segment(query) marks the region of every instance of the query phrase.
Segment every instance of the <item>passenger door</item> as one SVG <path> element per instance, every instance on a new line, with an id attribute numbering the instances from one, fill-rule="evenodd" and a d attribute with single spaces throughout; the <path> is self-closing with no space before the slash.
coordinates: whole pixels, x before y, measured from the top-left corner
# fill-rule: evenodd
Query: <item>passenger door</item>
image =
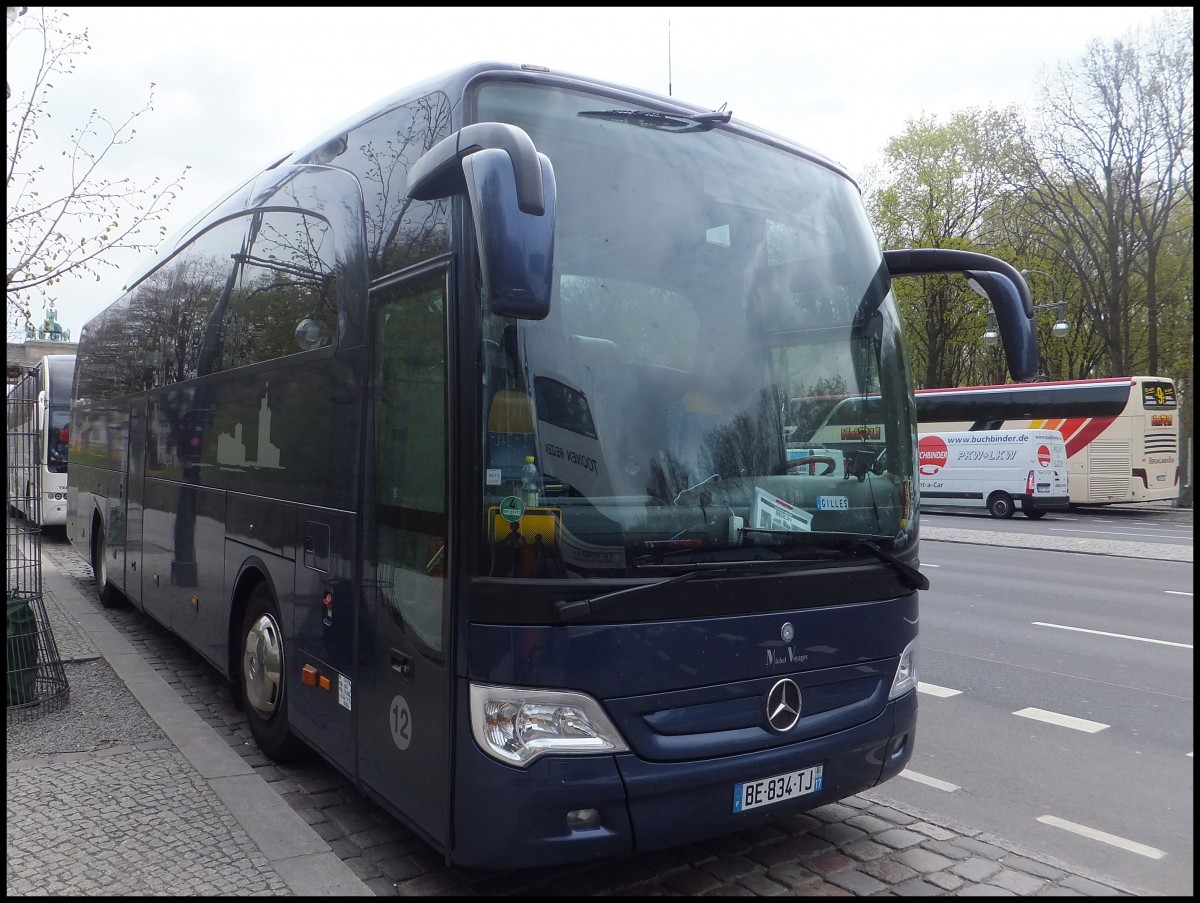
<path id="1" fill-rule="evenodd" d="M 143 598 L 142 563 L 144 547 L 143 526 L 145 465 L 147 418 L 147 404 L 145 399 L 138 399 L 131 403 L 129 414 L 128 459 L 128 477 L 124 523 L 125 549 L 124 575 L 122 589 L 138 608 L 144 608 Z M 170 626 L 170 613 L 149 612 L 166 626 Z"/>
<path id="2" fill-rule="evenodd" d="M 447 272 L 440 268 L 379 288 L 372 292 L 367 462 L 363 505 L 365 517 L 363 554 L 364 596 L 357 697 L 358 768 L 361 780 L 441 846 L 449 845 L 449 807 L 451 698 L 448 665 L 450 617 L 445 565 L 447 552 Z"/>

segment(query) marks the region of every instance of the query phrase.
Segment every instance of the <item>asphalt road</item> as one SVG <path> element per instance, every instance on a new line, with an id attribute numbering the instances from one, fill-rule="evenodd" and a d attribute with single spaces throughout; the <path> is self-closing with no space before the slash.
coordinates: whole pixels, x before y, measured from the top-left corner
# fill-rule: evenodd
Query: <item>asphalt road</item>
<path id="1" fill-rule="evenodd" d="M 931 541 L 922 543 L 922 566 L 933 586 L 921 598 L 921 690 L 918 741 L 907 773 L 879 789 L 880 796 L 945 814 L 963 823 L 981 824 L 1023 846 L 1107 872 L 1120 879 L 1167 894 L 1192 894 L 1193 878 L 1192 746 L 1193 742 L 1192 563 Z"/>

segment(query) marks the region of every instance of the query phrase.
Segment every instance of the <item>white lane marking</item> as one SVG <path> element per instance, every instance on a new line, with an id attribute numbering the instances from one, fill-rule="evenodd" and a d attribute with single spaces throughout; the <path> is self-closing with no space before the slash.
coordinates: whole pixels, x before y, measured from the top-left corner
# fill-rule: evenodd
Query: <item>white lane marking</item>
<path id="1" fill-rule="evenodd" d="M 918 681 L 918 692 L 924 693 L 941 698 L 946 698 L 961 694 L 962 691 Z"/>
<path id="2" fill-rule="evenodd" d="M 1193 648 L 1192 644 L 1187 644 L 1130 635 L 1121 634 L 1043 622 L 1032 622 L 1033 626 L 1040 626 L 1111 637 L 1138 641 L 1189 649 Z"/>
<path id="3" fill-rule="evenodd" d="M 1167 594 L 1171 594 L 1191 597 L 1193 594 L 1192 592 L 1176 591 L 1163 591 Z"/>
<path id="4" fill-rule="evenodd" d="M 1063 532 L 1082 533 L 1102 535 L 1112 535 L 1129 537 L 1148 538 L 1169 538 L 1176 539 L 1181 538 L 1181 534 L 1160 534 L 1138 533 L 1131 533 L 1127 531 L 1105 531 L 1083 530 L 1064 528 L 1049 528 L 1048 532 Z"/>
<path id="5" fill-rule="evenodd" d="M 899 774 L 899 777 L 903 777 L 947 792 L 953 792 L 961 788 L 956 785 L 906 769 Z"/>
<path id="6" fill-rule="evenodd" d="M 1105 729 L 1111 725 L 1030 707 L 1011 713 L 1015 715 L 1091 733 L 1095 733 Z"/>
<path id="7" fill-rule="evenodd" d="M 1084 837 L 1095 840 L 1156 860 L 1164 858 L 1167 853 L 1149 846 L 1092 828 L 1049 815 L 1044 815 L 1037 818 L 1039 822 L 1066 830 Z"/>

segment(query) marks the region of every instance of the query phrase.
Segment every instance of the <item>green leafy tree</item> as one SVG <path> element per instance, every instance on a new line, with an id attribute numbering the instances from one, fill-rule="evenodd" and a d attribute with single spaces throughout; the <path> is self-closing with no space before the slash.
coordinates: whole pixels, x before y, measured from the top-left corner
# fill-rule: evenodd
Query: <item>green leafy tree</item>
<path id="1" fill-rule="evenodd" d="M 885 248 L 926 247 L 969 250 L 998 255 L 989 213 L 1002 198 L 1006 182 L 1005 165 L 1015 157 L 1016 111 L 973 110 L 955 113 L 946 124 L 931 116 L 910 120 L 904 133 L 887 144 L 884 165 L 868 174 L 867 206 Z M 966 279 L 937 276 L 898 280 L 895 286 L 906 328 L 915 379 L 920 387 L 938 387 L 1004 380 L 1004 358 L 981 347 L 980 338 L 987 324 L 987 303 L 969 289 Z"/>
<path id="2" fill-rule="evenodd" d="M 1033 265 L 1058 274 L 1069 291 L 1073 321 L 1078 324 L 1069 343 L 1069 376 L 1156 375 L 1174 378 L 1179 390 L 1181 435 L 1180 460 L 1189 484 L 1187 450 L 1192 434 L 1194 296 L 1193 277 L 1194 32 L 1191 10 L 1168 8 L 1148 26 L 1110 43 L 1093 42 L 1077 61 L 1061 64 L 1044 80 L 1036 124 L 1026 132 L 1021 165 L 1012 170 L 1012 186 L 1020 198 L 1005 226 L 1029 243 Z"/>
<path id="3" fill-rule="evenodd" d="M 1078 288 L 1084 323 L 1103 341 L 1105 356 L 1099 376 L 1138 373 L 1172 375 L 1161 353 L 1164 305 L 1191 304 L 1177 288 L 1183 273 L 1176 267 L 1164 278 L 1161 267 L 1168 248 L 1179 246 L 1179 230 L 1190 232 L 1192 219 L 1175 214 L 1192 196 L 1193 104 L 1192 19 L 1181 10 L 1169 10 L 1148 30 L 1106 45 L 1094 41 L 1078 63 L 1060 65 L 1043 85 L 1038 124 L 1025 134 L 1023 164 L 1013 171 L 1013 183 L 1025 201 L 1009 227 L 1032 237 L 1043 260 L 1052 260 Z"/>

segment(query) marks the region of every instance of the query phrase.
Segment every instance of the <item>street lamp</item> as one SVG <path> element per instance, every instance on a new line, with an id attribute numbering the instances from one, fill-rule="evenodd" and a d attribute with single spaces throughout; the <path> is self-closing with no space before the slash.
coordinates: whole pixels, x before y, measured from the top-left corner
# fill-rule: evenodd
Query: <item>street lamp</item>
<path id="1" fill-rule="evenodd" d="M 988 322 L 986 330 L 981 338 L 985 344 L 992 345 L 996 344 L 999 338 L 998 332 L 996 326 L 994 311 L 988 310 Z"/>
<path id="2" fill-rule="evenodd" d="M 983 341 L 987 344 L 992 345 L 996 343 L 999 337 L 996 327 L 996 322 L 992 308 L 988 306 L 988 323 L 987 330 L 983 335 Z M 968 278 L 968 287 L 975 293 L 986 300 L 988 300 L 990 306 L 990 297 L 985 289 L 973 278 Z"/>
<path id="3" fill-rule="evenodd" d="M 1069 331 L 1069 325 L 1066 321 L 1066 302 L 1055 278 L 1048 273 L 1040 270 L 1024 269 L 1020 271 L 1023 278 L 1027 279 L 1031 274 L 1036 272 L 1051 281 L 1055 293 L 1061 300 L 1041 305 L 1034 305 L 1034 310 L 1055 308 L 1056 312 L 1056 321 L 1052 328 L 1052 336 L 1059 338 L 1065 338 Z"/>
<path id="4" fill-rule="evenodd" d="M 1069 331 L 1069 325 L 1065 320 L 1065 300 L 1057 303 L 1057 320 L 1052 328 L 1052 335 L 1059 338 L 1065 338 Z"/>
<path id="5" fill-rule="evenodd" d="M 1033 306 L 1033 311 L 1051 309 L 1056 309 L 1056 321 L 1051 330 L 1051 334 L 1057 338 L 1065 338 L 1069 332 L 1070 327 L 1065 318 L 1066 314 L 1066 300 L 1062 299 L 1054 302 Z M 999 339 L 994 311 L 989 308 L 987 328 L 982 337 L 984 344 L 994 345 Z M 1045 271 L 1024 269 L 1019 272 L 1023 278 L 1027 279 L 1033 273 L 1039 273 L 1051 281 L 1054 286 L 1055 293 L 1060 294 L 1055 278 Z"/>

